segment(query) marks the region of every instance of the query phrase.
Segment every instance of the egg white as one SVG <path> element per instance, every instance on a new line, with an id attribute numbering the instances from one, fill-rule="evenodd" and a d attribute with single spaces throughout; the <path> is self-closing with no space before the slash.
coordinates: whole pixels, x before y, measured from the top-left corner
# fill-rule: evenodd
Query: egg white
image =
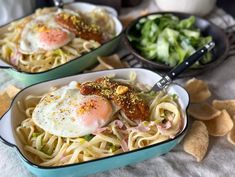
<path id="1" fill-rule="evenodd" d="M 62 30 L 68 34 L 68 40 L 62 45 L 58 45 L 57 48 L 61 47 L 61 46 L 65 45 L 75 37 L 75 35 L 71 32 L 66 29 L 62 28 L 59 24 L 56 23 L 55 18 L 56 12 L 51 12 L 53 13 L 50 13 L 42 15 L 36 17 L 32 20 L 26 24 L 21 34 L 21 37 L 19 45 L 19 49 L 22 53 L 27 54 L 39 53 L 45 51 L 40 43 L 39 36 L 40 32 L 36 31 L 35 28 L 39 23 L 44 25 L 49 28 L 58 28 Z"/>
<path id="2" fill-rule="evenodd" d="M 72 82 L 68 85 L 60 88 L 45 95 L 41 100 L 34 110 L 32 116 L 32 118 L 35 124 L 44 130 L 54 135 L 62 137 L 69 137 L 71 138 L 76 137 L 80 137 L 94 132 L 100 127 L 108 123 L 109 122 L 101 122 L 97 121 L 96 124 L 87 126 L 82 120 L 81 118 L 77 117 L 77 109 L 79 104 L 80 104 L 90 97 L 94 97 L 94 95 L 89 95 L 85 96 L 80 93 L 76 82 Z M 114 114 L 113 111 L 112 116 Z M 112 115 L 110 118 L 111 119 Z"/>

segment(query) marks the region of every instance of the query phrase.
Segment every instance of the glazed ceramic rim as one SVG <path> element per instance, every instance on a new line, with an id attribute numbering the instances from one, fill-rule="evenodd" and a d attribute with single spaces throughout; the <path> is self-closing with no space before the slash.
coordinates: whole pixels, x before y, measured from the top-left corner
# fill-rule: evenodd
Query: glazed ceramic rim
<path id="1" fill-rule="evenodd" d="M 184 90 L 188 97 L 188 103 L 185 109 L 185 123 L 183 128 L 174 138 L 170 139 L 151 145 L 140 148 L 133 150 L 125 152 L 122 152 L 122 153 L 109 156 L 81 162 L 70 164 L 58 166 L 44 166 L 38 165 L 33 162 L 30 161 L 21 151 L 17 144 L 13 144 L 4 139 L 0 134 L 0 141 L 9 146 L 15 148 L 25 162 L 29 164 L 29 165 L 39 169 L 57 169 L 75 166 L 82 165 L 87 163 L 96 162 L 94 161 L 104 160 L 109 158 L 116 157 L 130 153 L 132 153 L 136 152 L 157 146 L 159 146 L 168 143 L 177 139 L 185 134 L 188 127 L 188 115 L 187 110 L 189 106 L 190 100 L 189 94 L 188 93 L 183 87 L 176 83 L 172 83 L 177 86 L 178 86 Z M 56 80 L 60 80 L 71 77 L 72 76 L 67 76 L 57 79 L 53 79 L 45 81 L 40 82 L 26 87 L 21 90 L 16 95 L 13 99 L 10 106 L 6 112 L 0 117 L 0 120 L 10 111 L 13 105 L 14 101 L 20 93 L 27 89 L 36 85 L 40 85 L 40 84 Z M 152 73 L 156 74 L 160 76 L 159 74 L 150 70 L 142 68 L 129 68 L 130 69 L 145 70 Z M 120 69 L 116 69 L 106 70 L 109 71 L 124 70 L 129 69 L 127 68 L 122 68 Z M 88 74 L 90 73 L 86 73 L 82 74 L 76 74 L 79 75 L 83 75 Z M 75 76 L 77 75 L 72 75 Z"/>
<path id="2" fill-rule="evenodd" d="M 130 23 L 126 28 L 124 34 L 125 43 L 129 50 L 140 62 L 148 64 L 153 66 L 153 68 L 161 70 L 169 70 L 174 68 L 175 67 L 171 67 L 163 63 L 159 62 L 155 62 L 151 60 L 147 59 L 140 54 L 133 46 L 128 38 L 129 33 L 131 28 L 135 25 L 140 21 L 140 19 L 153 15 L 159 15 L 170 14 L 174 15 L 178 17 L 178 15 L 189 16 L 187 17 L 193 16 L 197 19 L 204 21 L 214 28 L 218 29 L 223 36 L 223 38 L 225 45 L 225 49 L 220 57 L 219 57 L 215 60 L 207 64 L 201 65 L 197 68 L 191 68 L 188 70 L 193 71 L 199 71 L 208 67 L 213 67 L 218 64 L 222 62 L 227 55 L 229 50 L 229 43 L 228 38 L 225 33 L 220 27 L 208 20 L 199 16 L 187 13 L 170 11 L 166 11 L 162 12 L 155 12 L 144 15 L 137 18 Z"/>
<path id="3" fill-rule="evenodd" d="M 19 73 L 22 73 L 32 75 L 43 74 L 57 69 L 69 64 L 70 63 L 80 59 L 81 58 L 86 56 L 90 54 L 95 52 L 97 50 L 106 45 L 107 45 L 118 38 L 123 35 L 124 29 L 124 28 L 118 16 L 111 14 L 111 17 L 119 22 L 120 24 L 121 29 L 119 33 L 117 34 L 111 39 L 103 43 L 98 47 L 94 49 L 91 49 L 91 51 L 83 54 L 80 56 L 76 57 L 73 59 L 61 65 L 59 65 L 53 68 L 51 68 L 47 70 L 39 72 L 29 72 L 20 70 L 12 65 L 6 62 L 2 59 L 0 57 L 0 60 L 4 63 L 5 63 L 10 66 L 2 66 L 2 69 L 10 69 Z M 115 9 L 109 6 L 100 5 L 96 5 L 91 3 L 79 2 L 74 2 L 70 3 L 66 3 L 65 5 L 71 5 L 74 3 L 80 3 L 97 7 L 112 9 L 113 11 L 117 12 Z M 0 29 L 5 27 L 11 23 L 24 18 L 33 14 L 28 14 L 28 15 L 18 18 L 12 21 L 1 26 L 0 25 Z"/>

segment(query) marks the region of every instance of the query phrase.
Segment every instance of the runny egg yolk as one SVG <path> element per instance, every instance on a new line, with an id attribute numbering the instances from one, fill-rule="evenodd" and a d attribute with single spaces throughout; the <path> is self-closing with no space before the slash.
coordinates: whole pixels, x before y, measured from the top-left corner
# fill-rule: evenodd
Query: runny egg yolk
<path id="1" fill-rule="evenodd" d="M 65 45 L 70 41 L 70 37 L 68 33 L 60 29 L 56 29 L 58 28 L 54 29 L 48 29 L 41 32 L 40 31 L 39 38 L 39 43 L 40 47 L 46 50 L 52 50 L 64 45 Z"/>
<path id="2" fill-rule="evenodd" d="M 83 103 L 80 103 L 77 109 L 77 118 L 80 119 L 79 122 L 84 122 L 82 123 L 86 126 L 96 126 L 97 128 L 103 126 L 109 121 L 110 121 L 110 117 L 112 116 L 112 107 L 108 100 L 105 98 L 100 96 L 94 95 L 91 97 L 89 97 L 82 102 Z"/>

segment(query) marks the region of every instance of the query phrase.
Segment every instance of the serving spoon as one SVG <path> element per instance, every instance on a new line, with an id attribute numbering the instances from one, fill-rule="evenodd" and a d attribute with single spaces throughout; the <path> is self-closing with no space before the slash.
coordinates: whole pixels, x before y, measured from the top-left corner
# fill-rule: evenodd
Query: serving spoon
<path id="1" fill-rule="evenodd" d="M 63 9 L 64 4 L 63 1 L 64 0 L 53 0 L 54 4 L 57 9 Z"/>
<path id="2" fill-rule="evenodd" d="M 159 91 L 163 89 L 168 87 L 173 81 L 177 76 L 183 72 L 197 61 L 201 59 L 201 57 L 214 48 L 215 44 L 212 40 L 211 42 L 208 43 L 203 47 L 198 50 L 186 59 L 180 64 L 164 75 L 151 89 L 151 91 Z"/>

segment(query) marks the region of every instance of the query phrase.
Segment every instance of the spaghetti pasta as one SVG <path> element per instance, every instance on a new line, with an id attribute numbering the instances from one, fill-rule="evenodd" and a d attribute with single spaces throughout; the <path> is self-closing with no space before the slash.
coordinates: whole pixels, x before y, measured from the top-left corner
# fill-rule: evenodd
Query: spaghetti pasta
<path id="1" fill-rule="evenodd" d="M 86 161 L 99 158 L 105 157 L 140 148 L 161 142 L 174 137 L 182 128 L 182 115 L 181 110 L 175 95 L 170 95 L 162 91 L 155 93 L 139 91 L 139 94 L 143 94 L 147 101 L 150 109 L 150 114 L 147 120 L 137 122 L 129 119 L 125 114 L 121 108 L 113 115 L 112 121 L 105 126 L 96 130 L 96 131 L 91 134 L 85 136 L 72 138 L 60 137 L 49 133 L 38 127 L 33 121 L 32 116 L 34 110 L 36 106 L 45 95 L 38 96 L 30 95 L 25 98 L 23 102 L 18 102 L 19 108 L 25 115 L 26 119 L 15 129 L 25 149 L 33 158 L 36 163 L 45 166 L 56 166 Z M 131 80 L 122 80 L 123 82 L 128 83 L 133 87 L 141 86 L 142 90 L 146 90 L 143 85 L 136 83 L 135 77 L 132 73 Z"/>

